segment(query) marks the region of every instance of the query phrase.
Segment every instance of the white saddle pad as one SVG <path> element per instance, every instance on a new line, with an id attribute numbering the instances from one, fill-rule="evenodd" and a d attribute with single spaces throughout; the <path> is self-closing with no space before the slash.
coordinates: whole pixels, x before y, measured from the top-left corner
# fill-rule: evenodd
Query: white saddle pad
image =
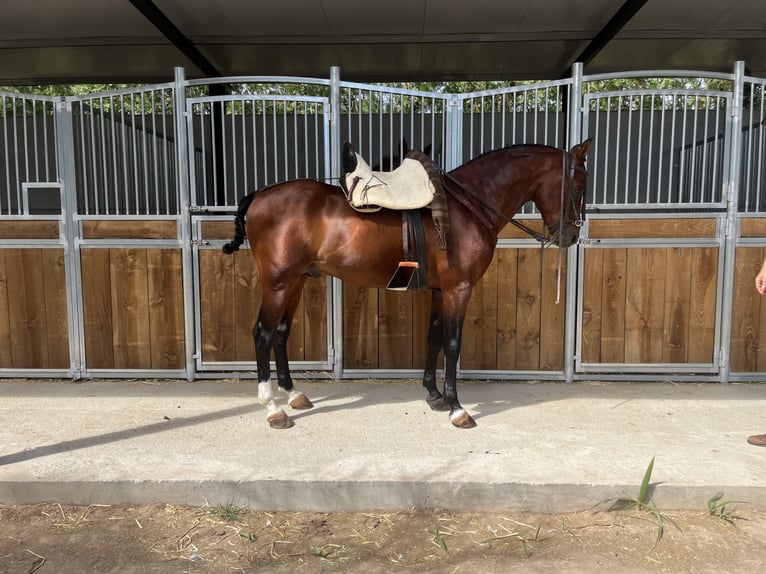
<path id="1" fill-rule="evenodd" d="M 383 172 L 373 171 L 360 155 L 356 153 L 357 165 L 355 171 L 345 174 L 345 181 L 349 194 L 348 201 L 353 207 L 366 211 L 384 208 L 399 210 L 419 209 L 430 204 L 433 199 L 435 191 L 433 186 L 425 169 L 419 161 L 409 158 L 405 158 L 400 166 L 391 172 Z"/>

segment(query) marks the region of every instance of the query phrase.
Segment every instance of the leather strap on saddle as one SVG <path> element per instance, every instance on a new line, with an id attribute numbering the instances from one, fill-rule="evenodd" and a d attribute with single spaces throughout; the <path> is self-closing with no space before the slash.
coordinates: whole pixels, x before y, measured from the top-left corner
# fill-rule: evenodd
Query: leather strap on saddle
<path id="1" fill-rule="evenodd" d="M 451 229 L 446 195 L 442 181 L 442 177 L 437 167 L 428 155 L 416 149 L 412 149 L 405 156 L 405 158 L 415 159 L 423 166 L 434 188 L 434 196 L 430 204 L 433 222 L 437 233 L 437 247 L 441 250 L 449 250 L 451 247 Z"/>
<path id="2" fill-rule="evenodd" d="M 420 210 L 407 210 L 402 212 L 402 233 L 404 260 L 400 262 L 394 274 L 387 284 L 387 290 L 419 290 L 428 289 L 427 276 L 427 270 L 424 229 Z"/>

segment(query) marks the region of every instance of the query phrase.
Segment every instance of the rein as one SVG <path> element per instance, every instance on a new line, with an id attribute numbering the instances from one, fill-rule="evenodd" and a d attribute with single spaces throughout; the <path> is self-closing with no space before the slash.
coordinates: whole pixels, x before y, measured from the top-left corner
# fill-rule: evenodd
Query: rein
<path id="1" fill-rule="evenodd" d="M 488 211 L 520 229 L 538 241 L 541 245 L 540 256 L 540 265 L 538 287 L 538 295 L 541 291 L 544 248 L 551 243 L 551 238 L 557 231 L 559 239 L 558 246 L 563 242 L 564 224 L 570 221 L 563 222 L 565 202 L 565 194 L 568 194 L 573 212 L 578 218 L 570 223 L 580 228 L 583 223 L 581 216 L 583 209 L 582 200 L 579 211 L 575 204 L 573 195 L 574 177 L 576 171 L 585 171 L 581 167 L 572 162 L 571 153 L 565 152 L 562 155 L 562 174 L 560 200 L 560 220 L 546 227 L 551 234 L 547 236 L 508 216 L 476 194 L 447 172 L 442 170 L 442 176 L 459 187 L 462 191 Z M 560 303 L 562 255 L 561 249 L 558 251 L 557 292 L 556 304 Z M 489 228 L 490 224 L 482 217 L 474 212 L 477 218 Z"/>
<path id="2" fill-rule="evenodd" d="M 547 226 L 551 234 L 547 236 L 525 225 L 512 217 L 507 216 L 496 207 L 479 196 L 449 173 L 440 169 L 442 176 L 457 186 L 468 196 L 488 211 L 520 229 L 544 245 L 550 244 L 552 234 L 558 231 L 560 243 L 563 238 L 563 227 L 561 218 L 564 214 L 564 195 L 568 191 L 573 210 L 578 215 L 578 219 L 572 222 L 576 226 L 581 226 L 583 222 L 580 216 L 581 209 L 577 211 L 572 194 L 574 182 L 574 175 L 576 171 L 584 171 L 582 168 L 571 162 L 571 154 L 565 151 L 562 155 L 562 176 L 560 217 L 559 221 Z M 489 226 L 488 222 L 481 220 L 485 225 Z"/>

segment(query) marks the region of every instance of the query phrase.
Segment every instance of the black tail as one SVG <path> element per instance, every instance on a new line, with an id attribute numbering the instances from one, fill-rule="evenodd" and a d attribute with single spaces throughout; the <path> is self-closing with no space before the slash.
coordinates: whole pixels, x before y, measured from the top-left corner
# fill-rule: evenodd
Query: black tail
<path id="1" fill-rule="evenodd" d="M 227 254 L 231 254 L 239 250 L 240 246 L 244 243 L 246 236 L 245 219 L 246 213 L 250 205 L 256 194 L 256 190 L 243 197 L 239 203 L 235 219 L 235 234 L 233 240 L 223 246 L 223 252 Z"/>

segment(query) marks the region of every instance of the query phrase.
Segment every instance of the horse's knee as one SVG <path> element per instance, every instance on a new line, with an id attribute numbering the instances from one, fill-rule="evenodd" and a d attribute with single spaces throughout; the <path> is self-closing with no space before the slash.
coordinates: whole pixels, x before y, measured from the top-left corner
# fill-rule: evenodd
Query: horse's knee
<path id="1" fill-rule="evenodd" d="M 255 324 L 252 330 L 252 335 L 256 348 L 269 348 L 272 346 L 273 338 L 273 334 L 271 330 L 266 328 L 266 326 L 263 322 L 259 320 Z"/>
<path id="2" fill-rule="evenodd" d="M 275 335 L 275 345 L 286 345 L 290 332 L 290 323 L 286 321 L 279 324 L 276 330 Z"/>

